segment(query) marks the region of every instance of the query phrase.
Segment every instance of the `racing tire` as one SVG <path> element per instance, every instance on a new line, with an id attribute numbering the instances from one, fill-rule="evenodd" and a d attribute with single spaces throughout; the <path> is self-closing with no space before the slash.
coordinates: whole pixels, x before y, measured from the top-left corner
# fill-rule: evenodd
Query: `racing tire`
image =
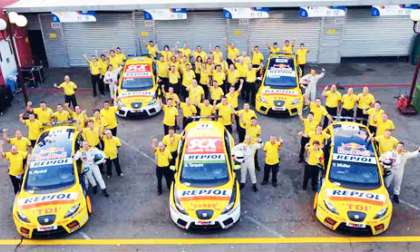
<path id="1" fill-rule="evenodd" d="M 92 215 L 93 212 L 91 203 L 91 199 L 89 195 L 87 195 L 86 198 L 86 203 L 87 211 L 89 215 Z"/>

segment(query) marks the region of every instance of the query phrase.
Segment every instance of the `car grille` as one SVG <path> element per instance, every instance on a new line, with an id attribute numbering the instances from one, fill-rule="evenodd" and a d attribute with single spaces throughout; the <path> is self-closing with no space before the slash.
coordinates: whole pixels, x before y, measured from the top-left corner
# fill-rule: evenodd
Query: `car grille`
<path id="1" fill-rule="evenodd" d="M 141 108 L 142 104 L 143 103 L 136 102 L 134 102 L 131 104 L 132 108 L 137 109 Z"/>
<path id="2" fill-rule="evenodd" d="M 40 225 L 50 225 L 54 223 L 55 221 L 56 216 L 54 215 L 43 215 L 38 217 L 38 221 Z"/>
<path id="3" fill-rule="evenodd" d="M 348 211 L 347 213 L 348 217 L 351 221 L 358 222 L 363 222 L 366 217 L 366 214 L 362 212 L 354 211 Z"/>
<path id="4" fill-rule="evenodd" d="M 57 226 L 59 227 L 55 230 L 47 231 L 41 231 L 43 232 L 37 231 L 35 228 L 32 234 L 32 238 L 35 239 L 44 238 L 51 238 L 60 237 L 65 234 L 67 234 L 66 230 L 61 226 Z"/>
<path id="5" fill-rule="evenodd" d="M 356 235 L 356 234 L 365 235 L 372 235 L 372 231 L 369 225 L 364 228 L 354 228 L 346 226 L 346 224 L 344 223 L 342 223 L 338 226 L 337 231 L 347 234 L 351 234 Z"/>
<path id="6" fill-rule="evenodd" d="M 285 101 L 281 100 L 275 100 L 274 102 L 274 106 L 279 107 L 283 107 L 285 103 Z"/>
<path id="7" fill-rule="evenodd" d="M 213 211 L 211 210 L 197 210 L 196 213 L 198 218 L 203 220 L 207 220 L 212 218 L 213 214 Z"/>

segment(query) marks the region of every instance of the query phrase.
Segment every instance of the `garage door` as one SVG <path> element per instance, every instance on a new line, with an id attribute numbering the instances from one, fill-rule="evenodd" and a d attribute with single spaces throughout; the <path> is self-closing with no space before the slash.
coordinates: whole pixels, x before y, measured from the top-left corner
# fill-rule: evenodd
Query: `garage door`
<path id="1" fill-rule="evenodd" d="M 135 32 L 132 13 L 126 13 L 114 13 L 110 14 L 104 13 L 98 13 L 96 17 L 98 21 L 89 23 L 67 23 L 63 24 L 65 42 L 68 51 L 69 63 L 72 66 L 78 66 L 87 65 L 82 55 L 85 54 L 90 55 L 96 52 L 101 53 L 114 47 L 119 46 L 128 55 L 136 55 L 136 34 Z"/>
<path id="2" fill-rule="evenodd" d="M 411 41 L 413 36 L 412 23 L 408 16 L 393 16 L 387 17 L 383 16 L 375 17 L 371 16 L 370 9 L 349 9 L 345 22 L 343 40 L 340 52 L 342 57 L 382 56 L 401 56 L 408 55 Z"/>
<path id="3" fill-rule="evenodd" d="M 226 40 L 226 22 L 224 19 L 222 11 L 208 11 L 204 12 L 188 12 L 188 18 L 185 20 L 155 21 L 156 35 L 160 50 L 164 45 L 168 45 L 173 49 L 178 41 L 181 47 L 186 42 L 188 43 L 190 48 L 194 48 L 199 45 L 205 50 L 213 49 L 217 45 L 221 46 L 222 49 L 225 48 Z"/>
<path id="4" fill-rule="evenodd" d="M 316 62 L 318 57 L 319 40 L 320 32 L 320 18 L 303 18 L 298 16 L 298 10 L 284 10 L 282 11 L 274 11 L 270 12 L 270 18 L 266 19 L 254 19 L 250 21 L 250 34 L 249 32 L 250 47 L 257 45 L 263 50 L 265 54 L 268 54 L 267 45 L 276 41 L 282 46 L 283 41 L 287 39 L 292 41 L 296 40 L 296 46 L 302 42 L 309 48 L 310 52 L 307 59 L 311 62 Z"/>

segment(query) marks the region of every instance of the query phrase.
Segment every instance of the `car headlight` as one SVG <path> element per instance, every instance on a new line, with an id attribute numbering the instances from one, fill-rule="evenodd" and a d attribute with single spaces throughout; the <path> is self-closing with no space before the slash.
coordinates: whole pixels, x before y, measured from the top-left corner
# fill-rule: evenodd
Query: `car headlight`
<path id="1" fill-rule="evenodd" d="M 233 187 L 231 196 L 228 204 L 223 211 L 222 214 L 224 214 L 230 211 L 231 211 L 234 206 L 236 199 L 237 190 L 237 186 L 236 182 L 235 182 Z"/>
<path id="2" fill-rule="evenodd" d="M 17 215 L 19 219 L 23 222 L 27 223 L 31 223 L 30 222 L 27 216 L 22 213 L 23 212 L 17 211 Z"/>
<path id="3" fill-rule="evenodd" d="M 336 209 L 333 205 L 333 204 L 325 200 L 324 199 L 324 204 L 327 209 L 331 212 L 338 215 L 338 211 Z"/>
<path id="4" fill-rule="evenodd" d="M 292 101 L 292 105 L 297 105 L 299 103 L 299 99 L 297 98 Z"/>
<path id="5" fill-rule="evenodd" d="M 388 207 L 386 207 L 377 212 L 374 218 L 375 219 L 380 219 L 386 215 L 388 210 Z"/>
<path id="6" fill-rule="evenodd" d="M 265 103 L 267 103 L 267 99 L 265 97 L 261 95 L 260 98 L 260 102 Z"/>
<path id="7" fill-rule="evenodd" d="M 64 217 L 64 218 L 68 218 L 73 216 L 79 209 L 80 207 L 80 202 L 79 204 L 72 206 L 67 212 Z"/>
<path id="8" fill-rule="evenodd" d="M 176 192 L 176 190 L 174 186 L 173 195 L 174 199 L 174 203 L 178 211 L 182 213 L 183 214 L 187 214 L 187 212 L 186 212 L 184 207 L 182 205 Z"/>

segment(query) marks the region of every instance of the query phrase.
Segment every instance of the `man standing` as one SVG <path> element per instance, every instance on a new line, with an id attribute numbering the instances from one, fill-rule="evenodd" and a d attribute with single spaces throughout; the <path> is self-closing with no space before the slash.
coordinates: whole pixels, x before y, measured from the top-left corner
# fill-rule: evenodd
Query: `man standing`
<path id="1" fill-rule="evenodd" d="M 369 94 L 369 89 L 366 85 L 363 89 L 362 93 L 358 94 L 358 100 L 357 104 L 356 117 L 360 119 L 365 119 L 361 122 L 364 123 L 366 126 L 367 124 L 368 115 L 363 112 L 364 111 L 369 109 L 375 102 L 375 98 L 370 92 Z"/>
<path id="2" fill-rule="evenodd" d="M 358 100 L 358 96 L 353 92 L 353 88 L 348 88 L 347 93 L 342 96 L 342 104 L 341 111 L 340 115 L 343 117 L 354 118 L 354 110 L 356 103 Z"/>
<path id="3" fill-rule="evenodd" d="M 88 64 L 90 73 L 93 95 L 95 97 L 97 96 L 97 92 L 96 87 L 98 87 L 99 91 L 103 96 L 104 94 L 104 86 L 102 81 L 101 83 L 101 65 L 98 60 L 97 56 L 93 56 L 89 59 L 86 55 L 83 55 L 86 60 Z"/>
<path id="4" fill-rule="evenodd" d="M 324 155 L 322 150 L 318 141 L 314 141 L 312 145 L 308 145 L 307 144 L 306 149 L 308 153 L 307 163 L 306 163 L 304 171 L 304 176 L 302 190 L 306 190 L 309 179 L 311 179 L 312 191 L 316 191 L 317 187 L 318 179 L 320 168 L 324 167 L 323 166 L 324 160 Z"/>
<path id="5" fill-rule="evenodd" d="M 307 55 L 309 52 L 309 50 L 305 47 L 304 43 L 300 43 L 300 45 L 298 49 L 296 50 L 297 62 L 298 65 L 300 69 L 301 73 L 300 73 L 302 77 L 305 73 L 305 68 L 307 61 Z"/>
<path id="6" fill-rule="evenodd" d="M 244 103 L 243 108 L 243 109 L 238 111 L 237 114 L 239 120 L 237 122 L 237 127 L 239 142 L 243 142 L 245 137 L 246 130 L 246 126 L 250 124 L 251 122 L 251 118 L 257 118 L 257 116 L 254 110 L 250 109 L 250 107 L 249 103 Z"/>
<path id="7" fill-rule="evenodd" d="M 310 139 L 310 135 L 314 134 L 316 129 L 319 122 L 318 122 L 314 119 L 314 115 L 311 111 L 307 116 L 307 118 L 303 118 L 302 114 L 300 111 L 299 116 L 299 117 L 303 125 L 303 131 L 301 131 L 297 134 L 301 137 L 301 143 L 299 155 L 299 161 L 297 162 L 301 163 L 304 162 L 304 158 L 305 148 Z"/>
<path id="8" fill-rule="evenodd" d="M 4 152 L 3 149 L 3 141 L 0 141 L 0 153 L 1 155 L 4 159 L 9 161 L 9 170 L 8 172 L 13 186 L 14 192 L 16 195 L 19 191 L 21 186 L 21 182 L 24 171 L 24 164 L 25 154 L 19 151 L 18 150 L 16 146 L 12 145 L 10 151 L 8 152 Z"/>
<path id="9" fill-rule="evenodd" d="M 338 109 L 341 102 L 342 97 L 340 92 L 338 91 L 337 90 L 336 85 L 332 84 L 330 89 L 327 85 L 324 89 L 321 95 L 325 97 L 325 104 L 328 114 L 332 116 L 332 117 L 337 116 Z"/>
<path id="10" fill-rule="evenodd" d="M 37 119 L 35 119 L 35 115 L 33 114 L 29 114 L 29 119 L 23 119 L 23 112 L 19 117 L 20 122 L 26 126 L 28 130 L 28 139 L 29 139 L 31 143 L 31 147 L 34 147 L 37 140 L 41 132 L 42 128 L 42 123 Z"/>
<path id="11" fill-rule="evenodd" d="M 175 165 L 175 163 L 177 156 L 178 146 L 180 141 L 182 137 L 180 134 L 175 133 L 175 131 L 172 127 L 171 129 L 170 127 L 168 135 L 165 135 L 162 140 L 162 142 L 170 152 L 172 157 L 170 164 L 171 165 Z"/>
<path id="12" fill-rule="evenodd" d="M 311 101 L 315 100 L 316 96 L 317 82 L 318 84 L 319 80 L 323 78 L 325 74 L 325 70 L 323 67 L 322 70 L 321 74 L 317 74 L 316 70 L 315 69 L 311 69 L 309 74 L 303 76 L 300 80 L 300 84 L 304 85 L 306 89 L 305 94 Z"/>
<path id="13" fill-rule="evenodd" d="M 234 114 L 234 110 L 225 97 L 223 97 L 220 103 L 216 106 L 217 110 L 218 117 L 219 121 L 221 121 L 226 129 L 232 134 L 233 132 L 232 124 L 233 122 Z"/>
<path id="14" fill-rule="evenodd" d="M 100 115 L 104 126 L 111 131 L 113 136 L 116 136 L 117 134 L 118 121 L 117 118 L 116 113 L 119 109 L 115 106 L 111 106 L 109 101 L 105 101 L 103 105 L 103 107 L 100 111 Z"/>
<path id="15" fill-rule="evenodd" d="M 104 145 L 104 152 L 106 160 L 107 172 L 107 179 L 111 178 L 112 174 L 112 166 L 113 164 L 115 168 L 118 176 L 122 177 L 123 173 L 120 166 L 118 154 L 119 148 L 121 145 L 120 139 L 112 134 L 111 130 L 107 129 L 109 130 L 105 130 L 105 135 L 101 137 Z"/>
<path id="16" fill-rule="evenodd" d="M 382 161 L 386 159 L 392 162 L 391 170 L 391 174 L 385 178 L 385 183 L 388 188 L 392 185 L 393 187 L 393 201 L 399 205 L 399 197 L 403 178 L 406 164 L 408 160 L 420 156 L 420 146 L 416 151 L 410 152 L 407 151 L 403 142 L 399 142 L 395 149 L 382 155 L 380 158 Z"/>
<path id="17" fill-rule="evenodd" d="M 163 176 L 165 176 L 166 184 L 169 191 L 172 182 L 172 173 L 170 170 L 170 163 L 173 158 L 170 152 L 163 142 L 158 142 L 158 140 L 153 138 L 152 142 L 152 146 L 155 156 L 156 163 L 156 167 L 157 185 L 158 195 L 162 195 L 162 180 Z"/>
<path id="18" fill-rule="evenodd" d="M 78 87 L 77 86 L 72 80 L 71 82 L 69 75 L 65 75 L 64 78 L 64 83 L 63 81 L 60 85 L 54 84 L 54 87 L 58 88 L 62 88 L 64 92 L 65 96 L 65 103 L 69 103 L 68 104 L 73 106 L 73 107 L 77 106 L 77 102 L 76 98 L 75 93 Z"/>
<path id="19" fill-rule="evenodd" d="M 269 181 L 269 177 L 271 172 L 272 174 L 272 185 L 273 187 L 277 187 L 277 174 L 279 170 L 279 163 L 280 161 L 279 156 L 279 152 L 283 144 L 283 140 L 274 136 L 270 136 L 270 140 L 265 143 L 263 149 L 265 153 L 265 157 L 264 176 L 263 181 L 260 185 L 266 185 Z"/>
<path id="20" fill-rule="evenodd" d="M 176 106 L 173 104 L 173 100 L 169 99 L 166 102 L 166 104 L 162 104 L 162 109 L 164 113 L 163 120 L 164 133 L 166 136 L 169 132 L 169 128 L 173 128 L 176 129 L 177 125 L 178 110 Z"/>
<path id="21" fill-rule="evenodd" d="M 197 114 L 197 108 L 191 102 L 189 97 L 185 98 L 185 103 L 182 102 L 180 105 L 183 116 L 183 129 L 185 129 L 188 124 L 193 121 L 193 117 Z"/>

